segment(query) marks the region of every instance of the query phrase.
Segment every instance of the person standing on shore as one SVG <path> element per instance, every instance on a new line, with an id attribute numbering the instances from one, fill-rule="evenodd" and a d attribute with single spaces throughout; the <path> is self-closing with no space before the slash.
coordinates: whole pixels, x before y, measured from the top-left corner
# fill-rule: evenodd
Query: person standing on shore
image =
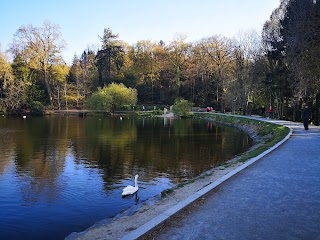
<path id="1" fill-rule="evenodd" d="M 306 105 L 302 113 L 302 118 L 305 130 L 308 130 L 308 127 L 311 116 L 311 112 L 308 106 L 309 105 Z"/>
<path id="2" fill-rule="evenodd" d="M 271 105 L 270 104 L 268 111 L 268 116 L 271 120 L 272 116 L 273 110 Z"/>
<path id="3" fill-rule="evenodd" d="M 264 104 L 261 108 L 261 115 L 263 119 L 265 116 L 265 109 Z"/>

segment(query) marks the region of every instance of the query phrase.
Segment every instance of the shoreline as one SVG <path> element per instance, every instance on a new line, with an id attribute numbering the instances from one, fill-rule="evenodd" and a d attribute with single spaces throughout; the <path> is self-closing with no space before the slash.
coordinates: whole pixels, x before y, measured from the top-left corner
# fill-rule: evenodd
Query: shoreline
<path id="1" fill-rule="evenodd" d="M 167 210 L 173 207 L 190 196 L 191 196 L 223 177 L 239 168 L 247 163 L 247 161 L 243 162 L 239 162 L 238 160 L 244 153 L 239 156 L 237 156 L 225 162 L 224 165 L 216 167 L 205 172 L 181 186 L 181 185 L 173 187 L 169 192 L 161 195 L 166 195 L 158 200 L 152 200 L 151 204 L 147 201 L 141 204 L 141 205 L 132 215 L 116 216 L 106 223 L 106 220 L 99 221 L 87 229 L 81 232 L 76 232 L 72 233 L 66 237 L 67 240 L 74 239 L 80 240 L 85 239 L 121 239 L 131 232 L 137 229 L 147 223 Z M 242 130 L 246 132 L 253 140 L 254 144 L 247 152 L 257 148 L 267 140 L 265 138 L 257 136 L 254 126 L 237 126 Z"/>
<path id="2" fill-rule="evenodd" d="M 187 183 L 181 187 L 176 186 L 170 190 L 173 191 L 157 200 L 155 196 L 155 200 L 151 199 L 151 205 L 148 200 L 145 202 L 141 203 L 141 207 L 131 215 L 126 215 L 118 217 L 118 215 L 111 219 L 105 219 L 98 222 L 84 231 L 72 233 L 64 239 L 68 240 L 75 239 L 80 240 L 89 239 L 87 240 L 98 239 L 121 239 L 130 232 L 147 223 L 155 217 L 159 215 L 188 197 L 202 189 L 210 183 L 212 183 L 222 177 L 244 164 L 245 163 L 232 163 L 231 166 L 226 167 L 222 166 L 209 170 L 202 174 L 197 178 L 193 179 L 193 182 Z"/>

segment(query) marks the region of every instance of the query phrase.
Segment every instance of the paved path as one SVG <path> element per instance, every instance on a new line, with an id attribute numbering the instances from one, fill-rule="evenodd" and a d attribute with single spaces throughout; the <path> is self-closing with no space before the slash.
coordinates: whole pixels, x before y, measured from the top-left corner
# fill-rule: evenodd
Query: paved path
<path id="1" fill-rule="evenodd" d="M 310 126 L 310 131 L 305 131 L 301 123 L 277 121 L 292 128 L 293 133 L 289 140 L 278 148 L 225 182 L 218 187 L 217 191 L 207 195 L 205 203 L 194 210 L 184 218 L 178 221 L 169 229 L 154 238 L 159 240 L 190 239 L 206 239 L 249 240 L 268 239 L 272 240 L 283 239 L 293 240 L 297 239 L 306 240 L 311 239 L 320 240 L 320 127 Z"/>

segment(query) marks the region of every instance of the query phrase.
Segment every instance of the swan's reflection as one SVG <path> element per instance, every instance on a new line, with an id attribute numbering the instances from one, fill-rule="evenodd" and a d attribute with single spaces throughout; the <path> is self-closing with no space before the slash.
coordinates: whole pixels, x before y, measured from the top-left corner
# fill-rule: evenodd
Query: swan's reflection
<path id="1" fill-rule="evenodd" d="M 130 195 L 122 196 L 123 199 L 129 199 L 127 200 L 132 199 L 134 198 L 135 204 L 138 204 L 139 202 L 140 197 L 138 196 L 138 192 L 140 191 L 135 192 L 135 193 Z"/>

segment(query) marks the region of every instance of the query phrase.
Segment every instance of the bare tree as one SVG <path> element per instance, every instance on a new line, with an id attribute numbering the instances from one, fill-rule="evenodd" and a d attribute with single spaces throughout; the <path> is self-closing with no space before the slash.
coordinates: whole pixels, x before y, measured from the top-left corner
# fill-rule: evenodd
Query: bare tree
<path id="1" fill-rule="evenodd" d="M 181 79 L 182 69 L 188 58 L 188 53 L 190 48 L 189 44 L 185 42 L 186 37 L 182 35 L 178 35 L 174 41 L 170 44 L 168 49 L 170 55 L 169 60 L 174 70 L 175 80 L 176 85 L 179 93 L 179 89 L 181 84 Z"/>
<path id="2" fill-rule="evenodd" d="M 230 80 L 230 74 L 232 74 L 231 67 L 234 61 L 233 50 L 233 45 L 230 39 L 220 36 L 214 36 L 204 40 L 206 47 L 206 49 L 210 64 L 217 84 L 216 93 L 217 103 L 220 104 L 220 111 L 223 112 L 225 111 L 225 94 L 228 90 L 228 80 Z"/>
<path id="3" fill-rule="evenodd" d="M 248 109 L 250 101 L 254 104 L 255 97 L 256 93 L 254 91 L 254 85 L 257 85 L 257 79 L 254 79 L 250 72 L 254 66 L 255 61 L 260 57 L 262 53 L 261 36 L 257 32 L 252 30 L 252 31 L 241 32 L 237 34 L 237 37 L 234 41 L 235 48 L 234 49 L 234 66 L 233 64 L 235 78 L 237 83 L 233 84 L 234 88 L 233 94 L 235 98 L 234 101 L 235 109 L 239 104 L 239 108 L 241 108 L 244 115 L 249 114 Z"/>
<path id="4" fill-rule="evenodd" d="M 23 26 L 19 28 L 14 36 L 14 40 L 10 50 L 15 55 L 21 54 L 29 64 L 30 68 L 38 70 L 42 72 L 43 76 L 43 80 L 45 84 L 50 104 L 52 104 L 52 93 L 51 86 L 49 80 L 49 73 L 51 65 L 58 64 L 62 62 L 62 58 L 61 53 L 66 46 L 65 42 L 61 38 L 61 34 L 58 25 L 54 25 L 47 21 L 45 21 L 41 27 L 35 27 L 31 25 Z"/>

